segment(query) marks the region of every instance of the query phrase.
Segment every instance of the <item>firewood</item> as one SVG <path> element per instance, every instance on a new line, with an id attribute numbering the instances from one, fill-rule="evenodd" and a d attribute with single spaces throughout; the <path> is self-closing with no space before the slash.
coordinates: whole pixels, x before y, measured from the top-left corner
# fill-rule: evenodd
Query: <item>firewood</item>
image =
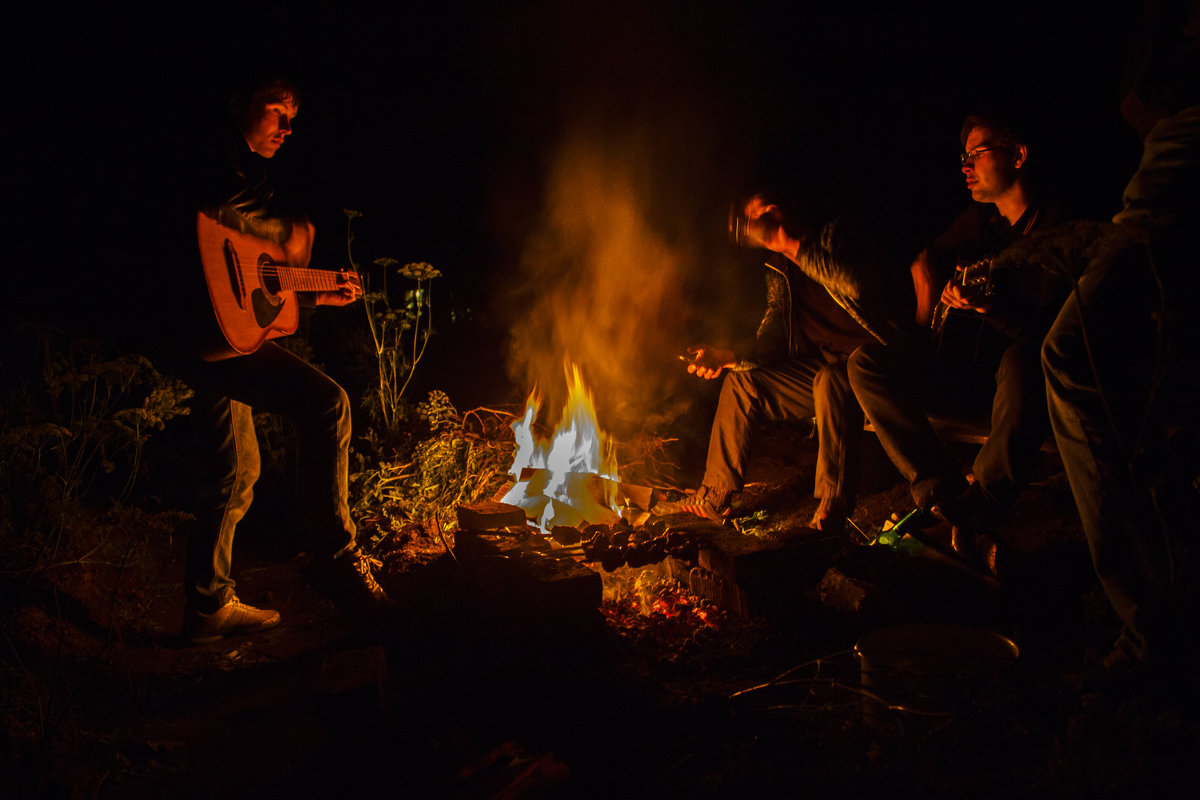
<path id="1" fill-rule="evenodd" d="M 554 541 L 561 545 L 568 546 L 579 544 L 582 538 L 580 531 L 574 527 L 562 525 L 552 527 L 550 534 Z"/>
<path id="2" fill-rule="evenodd" d="M 456 510 L 459 527 L 464 530 L 478 531 L 495 530 L 513 526 L 521 526 L 526 524 L 526 511 L 520 507 L 495 501 L 481 501 L 468 505 L 458 506 Z"/>

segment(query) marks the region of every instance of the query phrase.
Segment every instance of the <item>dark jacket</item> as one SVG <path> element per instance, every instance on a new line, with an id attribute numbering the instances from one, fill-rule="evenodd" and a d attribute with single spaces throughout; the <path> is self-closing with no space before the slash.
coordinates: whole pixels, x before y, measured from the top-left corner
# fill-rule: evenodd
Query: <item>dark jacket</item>
<path id="1" fill-rule="evenodd" d="M 757 331 L 752 358 L 739 362 L 737 369 L 747 369 L 790 358 L 803 357 L 823 352 L 842 357 L 848 356 L 856 347 L 873 339 L 833 298 L 826 289 L 802 273 L 797 265 L 782 255 L 774 254 L 764 262 L 766 270 L 767 305 Z"/>

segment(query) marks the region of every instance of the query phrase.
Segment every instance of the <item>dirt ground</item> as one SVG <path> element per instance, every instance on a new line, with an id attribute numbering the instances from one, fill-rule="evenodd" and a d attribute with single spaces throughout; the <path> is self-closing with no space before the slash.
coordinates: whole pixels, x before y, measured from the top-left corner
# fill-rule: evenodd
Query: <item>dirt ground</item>
<path id="1" fill-rule="evenodd" d="M 384 583 L 405 612 L 383 624 L 349 618 L 304 583 L 295 546 L 282 535 L 248 526 L 239 538 L 234 571 L 244 601 L 281 610 L 283 623 L 267 633 L 199 647 L 178 646 L 182 542 L 167 533 L 130 527 L 123 550 L 89 553 L 10 593 L 19 600 L 5 613 L 0 702 L 7 722 L 0 748 L 0 795 L 10 797 L 119 798 L 219 798 L 346 795 L 366 790 L 382 797 L 1013 797 L 1145 796 L 1199 779 L 1200 723 L 1194 701 L 1175 680 L 1101 668 L 1118 626 L 1094 578 L 1060 465 L 1048 454 L 1037 478 L 997 533 L 1002 543 L 996 586 L 923 557 L 871 546 L 852 528 L 779 589 L 779 612 L 742 620 L 713 607 L 699 615 L 638 616 L 621 609 L 546 608 L 543 613 L 486 599 L 438 541 L 413 541 L 404 559 L 384 564 Z M 862 693 L 854 643 L 874 628 L 914 621 L 963 623 L 998 632 L 1016 642 L 1021 656 L 945 707 L 882 709 Z M 793 429 L 761 437 L 741 511 L 758 511 L 742 535 L 807 545 L 814 443 Z M 906 490 L 869 436 L 864 485 L 854 520 L 865 532 L 908 506 Z M 834 608 L 817 587 L 831 567 L 876 599 L 856 609 Z"/>

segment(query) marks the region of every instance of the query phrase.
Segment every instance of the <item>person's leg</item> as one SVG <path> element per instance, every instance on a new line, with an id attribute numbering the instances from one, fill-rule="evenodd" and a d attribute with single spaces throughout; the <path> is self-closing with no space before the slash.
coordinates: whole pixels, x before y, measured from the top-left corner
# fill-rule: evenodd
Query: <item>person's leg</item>
<path id="1" fill-rule="evenodd" d="M 185 608 L 181 636 L 187 642 L 198 644 L 216 641 L 228 636 L 256 632 L 273 627 L 281 621 L 278 612 L 270 609 L 259 609 L 241 602 L 236 595 L 231 574 L 233 541 L 236 527 L 249 508 L 259 470 L 259 453 L 250 407 L 226 397 L 198 389 L 191 405 L 194 431 L 197 441 L 194 458 L 201 477 L 195 512 L 188 535 L 184 571 Z"/>
<path id="2" fill-rule="evenodd" d="M 1173 626 L 1166 608 L 1164 534 L 1148 496 L 1133 480 L 1134 444 L 1143 418 L 1152 374 L 1154 323 L 1148 311 L 1153 290 L 1129 253 L 1123 258 L 1095 265 L 1082 276 L 1076 290 L 1069 296 L 1043 345 L 1042 355 L 1051 425 L 1087 538 L 1097 576 L 1125 628 L 1122 640 L 1138 658 L 1150 658 L 1155 647 L 1171 647 Z"/>
<path id="3" fill-rule="evenodd" d="M 1049 431 L 1049 420 L 1046 409 L 1045 380 L 1040 361 L 1040 345 L 1035 343 L 1016 343 L 1007 348 L 996 373 L 997 386 L 992 408 L 991 429 L 972 466 L 976 482 L 988 507 L 1002 510 L 1011 505 L 1036 462 L 1037 454 Z"/>
<path id="4" fill-rule="evenodd" d="M 389 601 L 371 574 L 368 562 L 356 548 L 356 530 L 348 509 L 348 467 L 351 432 L 350 403 L 343 389 L 334 381 L 301 358 L 269 341 L 253 354 L 206 365 L 203 371 L 206 382 L 258 410 L 284 415 L 295 422 L 300 436 L 300 459 L 296 517 L 313 546 L 314 574 L 339 602 L 365 611 L 384 606 Z"/>
<path id="5" fill-rule="evenodd" d="M 301 463 L 297 496 L 298 520 L 320 553 L 332 556 L 353 549 L 355 541 L 355 528 L 348 510 L 348 456 L 351 433 L 351 409 L 346 393 L 337 383 L 301 358 L 269 341 L 253 354 L 212 364 L 207 372 L 206 383 L 216 386 L 230 396 L 258 410 L 285 416 L 294 422 L 298 431 Z"/>
<path id="6" fill-rule="evenodd" d="M 827 526 L 840 524 L 852 513 L 856 500 L 859 475 L 859 456 L 862 433 L 863 414 L 851 389 L 845 361 L 839 360 L 821 367 L 816 374 L 812 389 L 818 439 L 818 450 L 814 481 L 814 495 L 821 501 L 810 523 L 811 527 L 824 530 Z"/>
<path id="7" fill-rule="evenodd" d="M 815 359 L 793 359 L 746 371 L 728 373 L 724 380 L 713 424 L 702 486 L 713 508 L 722 512 L 727 505 L 729 497 L 742 489 L 755 425 L 760 422 L 811 419 L 814 414 L 813 381 L 824 362 Z"/>
<path id="8" fill-rule="evenodd" d="M 255 482 L 259 474 L 259 451 L 250 408 L 227 397 L 199 389 L 190 405 L 193 435 L 196 439 L 195 466 L 201 478 L 193 520 L 189 525 L 185 563 L 185 594 L 190 608 L 203 613 L 213 613 L 234 596 L 235 583 L 231 576 L 232 547 L 236 527 L 250 506 Z"/>
<path id="9" fill-rule="evenodd" d="M 961 494 L 967 486 L 960 466 L 942 442 L 927 417 L 923 398 L 934 371 L 927 358 L 877 344 L 868 344 L 857 349 L 850 357 L 848 363 L 849 382 L 865 416 L 870 422 L 883 448 L 895 467 L 909 483 L 914 501 L 927 511 L 936 502 Z"/>

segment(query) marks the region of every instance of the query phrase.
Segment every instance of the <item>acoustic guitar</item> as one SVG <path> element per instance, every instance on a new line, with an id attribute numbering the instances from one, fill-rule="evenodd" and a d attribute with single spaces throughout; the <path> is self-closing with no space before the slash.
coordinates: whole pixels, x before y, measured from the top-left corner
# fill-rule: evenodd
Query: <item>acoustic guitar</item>
<path id="1" fill-rule="evenodd" d="M 979 299 L 991 295 L 991 258 L 987 258 L 957 269 L 951 283 L 962 289 L 965 296 Z M 939 300 L 934 310 L 930 325 L 934 340 L 941 340 L 948 319 L 955 309 Z"/>
<path id="2" fill-rule="evenodd" d="M 267 340 L 295 333 L 299 322 L 299 310 L 296 292 L 337 291 L 346 282 L 362 286 L 356 273 L 288 266 L 282 246 L 227 227 L 201 212 L 197 216 L 197 236 L 204 275 L 215 315 L 223 339 L 198 347 L 200 357 L 210 362 L 255 352 Z"/>

